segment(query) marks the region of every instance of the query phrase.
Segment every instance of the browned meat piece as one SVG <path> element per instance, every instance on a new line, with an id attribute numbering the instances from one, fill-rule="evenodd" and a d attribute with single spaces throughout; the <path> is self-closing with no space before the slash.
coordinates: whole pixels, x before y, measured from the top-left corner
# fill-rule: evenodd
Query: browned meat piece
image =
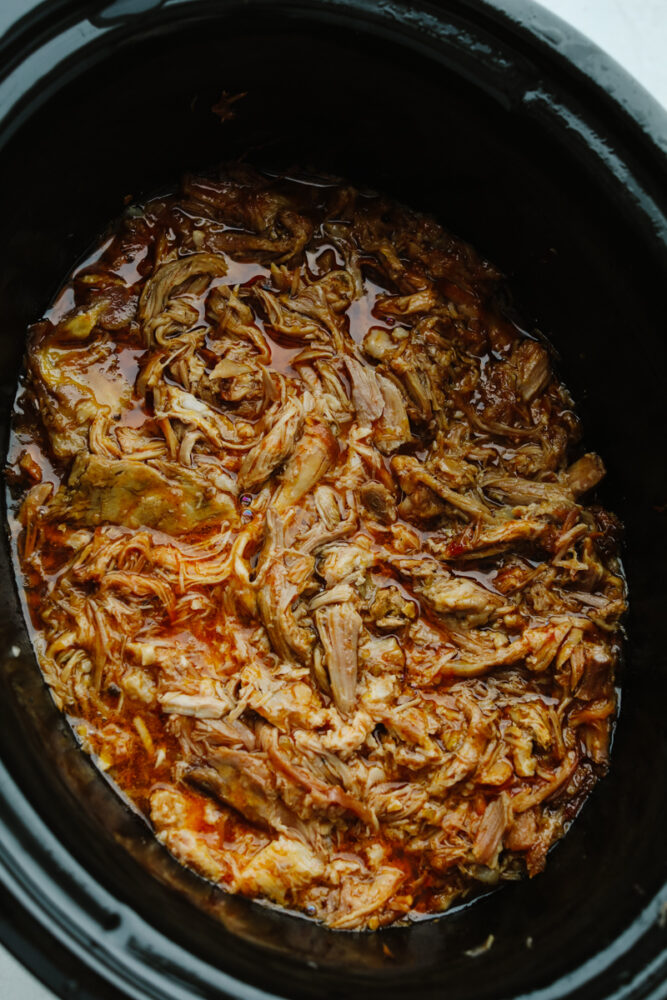
<path id="1" fill-rule="evenodd" d="M 604 478 L 606 471 L 601 459 L 595 453 L 587 453 L 570 466 L 566 471 L 564 477 L 565 481 L 576 497 L 578 497 L 594 488 Z"/>
<path id="2" fill-rule="evenodd" d="M 362 820 L 366 825 L 377 829 L 377 820 L 374 811 L 350 795 L 339 784 L 330 784 L 329 779 L 339 780 L 343 777 L 349 778 L 349 774 L 325 773 L 324 779 L 318 776 L 312 769 L 314 762 L 308 758 L 298 757 L 298 764 L 286 757 L 280 750 L 279 743 L 274 730 L 263 734 L 269 758 L 279 772 L 286 777 L 295 785 L 305 790 L 306 796 L 301 806 L 310 817 L 313 811 L 324 812 L 329 816 L 333 813 L 342 810 L 352 814 Z"/>
<path id="3" fill-rule="evenodd" d="M 148 336 L 161 343 L 181 328 L 187 328 L 197 322 L 198 310 L 183 298 L 175 295 L 189 280 L 204 276 L 208 285 L 209 278 L 224 276 L 228 270 L 224 258 L 201 252 L 164 264 L 158 268 L 144 286 L 139 305 L 139 317 Z"/>
<path id="4" fill-rule="evenodd" d="M 261 758 L 246 752 L 221 748 L 208 761 L 206 766 L 191 767 L 186 771 L 187 780 L 203 788 L 236 810 L 250 822 L 287 834 L 303 835 L 302 824 L 280 798 L 275 787 L 275 780 L 271 770 Z"/>
<path id="5" fill-rule="evenodd" d="M 516 546 L 522 542 L 539 546 L 550 531 L 548 523 L 528 518 L 506 520 L 496 525 L 482 528 L 477 525 L 452 535 L 433 534 L 427 543 L 428 550 L 442 559 L 449 560 L 489 558 Z"/>
<path id="6" fill-rule="evenodd" d="M 425 528 L 430 528 L 436 523 L 441 523 L 448 513 L 447 505 L 427 487 L 418 483 L 413 490 L 403 498 L 398 507 L 399 516 L 409 523 Z"/>
<path id="7" fill-rule="evenodd" d="M 235 177 L 218 179 L 192 176 L 188 175 L 183 179 L 182 188 L 183 194 L 214 211 L 217 217 L 229 225 L 239 228 L 244 228 L 254 232 L 261 232 L 274 224 L 281 210 L 287 207 L 287 202 L 278 192 L 267 189 L 261 178 L 249 168 L 235 170 Z"/>
<path id="8" fill-rule="evenodd" d="M 316 281 L 308 283 L 298 294 L 289 297 L 289 307 L 295 312 L 313 319 L 336 338 L 340 331 L 340 317 L 344 314 L 356 295 L 356 284 L 352 276 L 345 270 L 333 270 Z"/>
<path id="9" fill-rule="evenodd" d="M 313 340 L 322 336 L 323 331 L 316 321 L 291 308 L 291 304 L 288 299 L 280 298 L 264 288 L 258 287 L 253 292 L 261 304 L 267 319 L 272 329 L 283 336 L 298 340 Z"/>
<path id="10" fill-rule="evenodd" d="M 112 344 L 105 340 L 83 346 L 61 346 L 56 339 L 55 343 L 48 340 L 35 344 L 28 358 L 29 370 L 33 373 L 36 397 L 43 423 L 55 456 L 60 459 L 70 458 L 86 450 L 92 423 L 99 417 L 114 418 L 131 402 L 131 386 L 116 362 Z"/>
<path id="11" fill-rule="evenodd" d="M 291 660 L 295 657 L 302 662 L 309 662 L 314 637 L 312 631 L 299 623 L 295 617 L 291 607 L 293 601 L 297 595 L 297 588 L 292 585 L 290 578 L 282 563 L 276 563 L 267 573 L 257 596 L 257 606 L 260 617 L 267 631 L 272 648 L 284 660 Z"/>
<path id="12" fill-rule="evenodd" d="M 234 499 L 191 470 L 166 462 L 156 462 L 152 465 L 130 460 L 112 460 L 98 456 L 82 454 L 76 458 L 66 486 L 61 486 L 52 506 L 55 516 L 90 527 L 105 524 L 122 525 L 129 528 L 152 527 L 171 534 L 178 535 L 206 524 L 238 521 Z"/>
<path id="13" fill-rule="evenodd" d="M 493 497 L 519 506 L 543 503 L 548 505 L 559 506 L 571 506 L 573 502 L 573 494 L 569 486 L 551 482 L 533 481 L 516 477 L 500 475 L 495 473 L 487 473 L 483 478 L 484 489 Z"/>
<path id="14" fill-rule="evenodd" d="M 231 285 L 216 285 L 207 295 L 206 304 L 206 316 L 215 324 L 213 334 L 215 340 L 228 334 L 253 346 L 257 353 L 257 360 L 265 364 L 271 361 L 271 348 L 256 322 L 256 318 L 251 307 L 238 296 Z"/>
<path id="15" fill-rule="evenodd" d="M 486 623 L 505 602 L 503 598 L 482 586 L 474 580 L 463 577 L 455 577 L 442 567 L 431 557 L 424 556 L 420 558 L 401 558 L 394 561 L 394 565 L 402 575 L 409 579 L 415 592 L 422 601 L 438 615 L 447 616 L 460 616 L 466 619 L 470 627 Z"/>
<path id="16" fill-rule="evenodd" d="M 391 466 L 397 477 L 403 490 L 410 498 L 417 487 L 422 486 L 427 488 L 433 494 L 447 505 L 463 515 L 468 519 L 491 520 L 492 515 L 489 510 L 475 495 L 468 493 L 460 493 L 452 489 L 422 466 L 416 459 L 410 456 L 395 456 L 391 462 Z"/>
<path id="17" fill-rule="evenodd" d="M 265 437 L 249 450 L 243 460 L 237 477 L 240 490 L 252 490 L 258 488 L 285 460 L 292 452 L 303 427 L 304 416 L 302 408 L 298 401 L 288 401 L 278 418 Z"/>
<path id="18" fill-rule="evenodd" d="M 204 207 L 217 218 L 233 227 L 240 227 L 251 231 L 247 234 L 233 231 L 217 232 L 215 240 L 217 248 L 242 259 L 265 258 L 288 259 L 299 254 L 312 235 L 312 223 L 305 217 L 291 210 L 289 201 L 277 191 L 267 190 L 264 179 L 249 168 L 238 171 L 239 181 L 233 181 L 186 177 L 183 183 L 183 194 Z"/>

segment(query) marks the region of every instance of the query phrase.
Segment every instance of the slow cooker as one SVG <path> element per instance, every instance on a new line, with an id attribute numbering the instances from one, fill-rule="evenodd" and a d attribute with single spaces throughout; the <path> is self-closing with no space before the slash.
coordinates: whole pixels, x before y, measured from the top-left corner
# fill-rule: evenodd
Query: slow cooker
<path id="1" fill-rule="evenodd" d="M 293 915 L 222 893 L 177 865 L 81 752 L 41 679 L 22 616 L 5 532 L 0 549 L 0 938 L 60 997 L 191 1000 L 196 997 L 367 997 L 464 1000 L 667 997 L 667 642 L 667 441 L 665 297 L 667 266 L 667 116 L 635 83 L 588 42 L 529 0 L 336 0 L 51 0 L 31 5 L 0 42 L 0 303 L 0 371 L 3 460 L 27 325 L 43 312 L 61 281 L 126 201 L 174 187 L 183 172 L 240 156 L 273 169 L 307 168 L 333 172 L 429 212 L 499 266 L 507 276 L 508 295 L 528 328 L 538 327 L 558 350 L 560 369 L 578 404 L 589 443 L 604 456 L 609 473 L 600 499 L 626 523 L 625 558 L 631 601 L 620 713 L 610 769 L 540 876 L 493 893 L 438 918 L 370 934 L 335 932 Z M 222 92 L 246 94 L 236 118 L 223 124 L 210 111 Z"/>

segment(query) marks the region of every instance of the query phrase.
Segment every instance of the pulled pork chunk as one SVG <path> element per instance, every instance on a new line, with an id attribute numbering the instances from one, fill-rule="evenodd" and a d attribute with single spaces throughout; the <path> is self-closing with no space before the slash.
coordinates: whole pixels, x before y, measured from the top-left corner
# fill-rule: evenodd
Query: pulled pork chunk
<path id="1" fill-rule="evenodd" d="M 283 412 L 279 414 L 274 424 L 265 436 L 246 453 L 238 472 L 237 481 L 240 489 L 255 489 L 266 481 L 275 469 L 279 467 L 291 453 L 303 426 L 303 412 L 300 403 L 289 400 L 286 404 Z"/>
<path id="2" fill-rule="evenodd" d="M 358 666 L 357 659 L 359 634 L 361 626 L 361 619 L 351 603 L 345 602 L 318 609 L 315 613 L 315 619 L 324 651 L 331 689 L 336 707 L 344 717 L 348 716 L 355 704 Z"/>
<path id="3" fill-rule="evenodd" d="M 133 207 L 33 329 L 11 447 L 12 485 L 19 486 L 14 537 L 44 675 L 60 708 L 74 720 L 81 745 L 148 817 L 160 842 L 183 863 L 225 889 L 300 910 L 336 929 L 373 928 L 441 911 L 478 888 L 539 871 L 608 763 L 625 590 L 618 554 L 619 522 L 585 500 L 605 474 L 597 454 L 574 450 L 581 434 L 566 391 L 553 375 L 548 346 L 521 333 L 496 307 L 497 272 L 433 221 L 374 195 L 332 183 L 297 183 L 236 165 L 218 177 L 188 177 L 180 193 Z"/>
<path id="4" fill-rule="evenodd" d="M 251 822 L 282 832 L 301 833 L 299 821 L 279 796 L 275 787 L 275 777 L 271 769 L 259 756 L 247 752 L 221 748 L 207 759 L 207 766 L 193 767 L 186 772 L 187 780 L 204 788 L 225 803 L 232 807 Z"/>

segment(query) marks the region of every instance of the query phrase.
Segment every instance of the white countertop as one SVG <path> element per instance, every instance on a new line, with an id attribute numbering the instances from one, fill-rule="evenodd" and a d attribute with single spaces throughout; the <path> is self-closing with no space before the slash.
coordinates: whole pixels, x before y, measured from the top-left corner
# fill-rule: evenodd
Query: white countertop
<path id="1" fill-rule="evenodd" d="M 604 49 L 667 108 L 667 0 L 545 0 L 543 5 L 573 25 Z M 0 998 L 11 1000 L 54 1000 L 52 993 L 46 989 L 5 950 L 0 945 Z M 0 29 L 17 18 L 26 5 L 22 0 L 1 0 Z"/>

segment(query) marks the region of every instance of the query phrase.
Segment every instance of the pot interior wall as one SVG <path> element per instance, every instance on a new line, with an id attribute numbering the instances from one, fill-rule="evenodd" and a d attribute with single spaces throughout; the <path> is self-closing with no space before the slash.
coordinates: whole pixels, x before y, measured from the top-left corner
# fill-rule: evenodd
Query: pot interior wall
<path id="1" fill-rule="evenodd" d="M 388 997 L 447 991 L 449 997 L 498 997 L 546 987 L 611 946 L 665 881 L 667 862 L 660 818 L 664 816 L 667 746 L 661 712 L 667 696 L 663 627 L 665 552 L 667 485 L 663 375 L 667 365 L 659 265 L 647 236 L 604 181 L 578 158 L 575 145 L 455 72 L 391 41 L 310 21 L 275 19 L 266 13 L 144 34 L 108 52 L 62 90 L 54 79 L 44 84 L 44 105 L 12 139 L 0 162 L 4 207 L 0 222 L 0 380 L 5 422 L 18 378 L 26 325 L 40 315 L 65 276 L 90 243 L 124 207 L 124 200 L 175 186 L 181 173 L 240 155 L 260 164 L 326 170 L 386 192 L 434 215 L 502 268 L 527 326 L 537 324 L 560 352 L 561 371 L 584 417 L 585 443 L 602 454 L 610 472 L 600 498 L 624 518 L 633 613 L 621 715 L 610 772 L 539 878 L 507 887 L 439 921 L 363 936 L 328 932 L 305 921 L 214 892 L 168 859 L 80 753 L 51 703 L 31 655 L 22 655 L 1 675 L 0 740 L 4 760 L 40 814 L 75 857 L 116 897 L 194 954 L 244 979 L 286 995 L 359 989 L 371 974 Z M 2 554 L 2 590 L 8 625 L 6 641 L 28 650 L 5 545 Z M 222 125 L 209 109 L 221 92 L 246 92 L 235 120 Z M 90 905 L 92 920 L 103 934 L 115 917 Z M 465 953 L 494 935 L 493 946 L 474 959 Z"/>

